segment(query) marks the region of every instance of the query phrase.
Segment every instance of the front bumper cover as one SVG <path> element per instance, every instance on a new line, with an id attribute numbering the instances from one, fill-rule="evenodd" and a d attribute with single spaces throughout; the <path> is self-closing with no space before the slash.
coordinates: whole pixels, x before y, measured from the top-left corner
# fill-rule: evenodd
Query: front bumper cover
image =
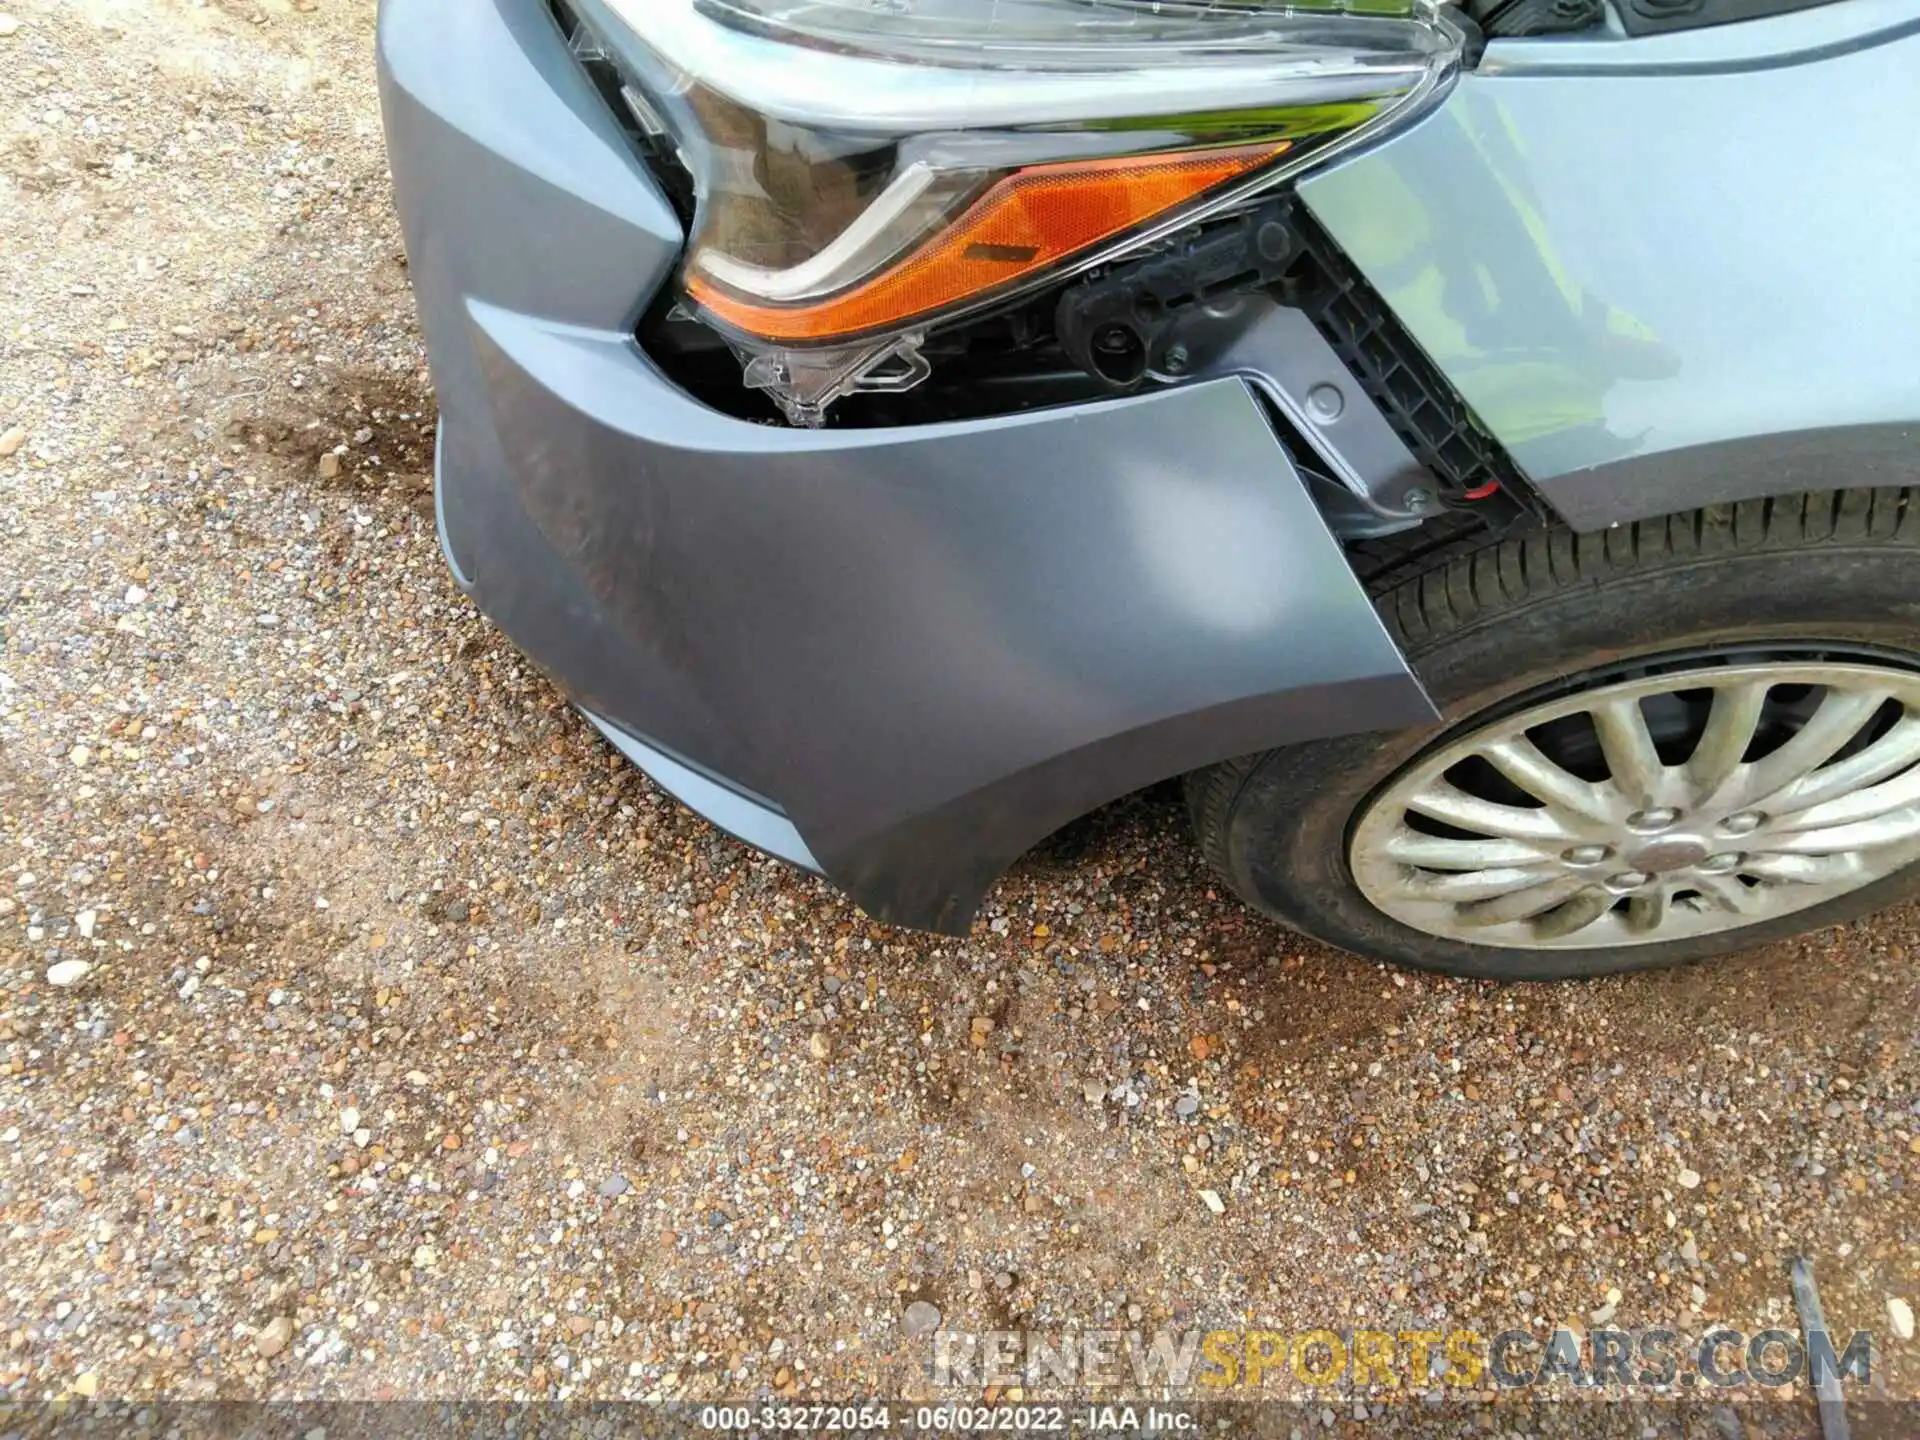
<path id="1" fill-rule="evenodd" d="M 660 375 L 635 343 L 632 322 L 673 271 L 681 228 L 541 7 L 530 0 L 481 0 L 450 27 L 434 0 L 386 0 L 379 31 L 382 92 L 397 193 L 443 418 L 438 474 L 444 542 L 479 604 L 639 763 L 726 829 L 823 871 L 879 919 L 959 933 L 1004 867 L 1054 829 L 1110 799 L 1208 763 L 1276 744 L 1431 721 L 1435 712 L 1375 614 L 1245 381 L 1231 377 L 1132 399 L 973 423 L 907 429 L 804 432 L 756 426 L 709 411 Z"/>

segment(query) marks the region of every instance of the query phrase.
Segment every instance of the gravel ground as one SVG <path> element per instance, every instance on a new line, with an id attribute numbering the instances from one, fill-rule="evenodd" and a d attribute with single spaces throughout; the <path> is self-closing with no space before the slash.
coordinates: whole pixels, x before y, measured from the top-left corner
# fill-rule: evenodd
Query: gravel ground
<path id="1" fill-rule="evenodd" d="M 449 583 L 435 546 L 428 473 L 433 410 L 382 153 L 370 59 L 372 0 L 0 0 L 0 424 L 0 1397 L 924 1396 L 928 1347 L 903 1320 L 922 1301 L 949 1327 L 1587 1325 L 1791 1322 L 1786 1261 L 1814 1256 L 1833 1327 L 1881 1332 L 1876 1385 L 1920 1397 L 1920 1350 L 1892 1334 L 1889 1299 L 1920 1303 L 1919 913 L 1910 911 L 1690 972 L 1567 988 L 1498 988 L 1388 972 L 1272 929 L 1216 888 L 1192 855 L 1174 797 L 1151 793 L 1076 826 L 1009 877 L 966 942 L 902 935 L 710 829 L 627 769 Z"/>

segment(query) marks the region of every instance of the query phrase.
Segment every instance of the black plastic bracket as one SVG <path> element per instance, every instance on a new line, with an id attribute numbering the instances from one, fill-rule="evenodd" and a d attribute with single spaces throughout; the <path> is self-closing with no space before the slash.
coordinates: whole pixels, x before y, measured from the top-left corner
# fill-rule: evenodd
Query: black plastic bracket
<path id="1" fill-rule="evenodd" d="M 1231 220 L 1211 226 L 1142 259 L 1121 265 L 1069 288 L 1061 297 L 1055 317 L 1056 334 L 1067 355 L 1102 384 L 1121 394 L 1137 390 L 1153 373 L 1183 374 L 1191 368 L 1177 337 L 1190 327 L 1191 318 L 1223 300 L 1276 283 L 1299 258 L 1301 245 L 1291 222 L 1291 201 L 1274 200 Z"/>
<path id="2" fill-rule="evenodd" d="M 1469 510 L 1493 524 L 1506 524 L 1529 508 L 1530 492 L 1502 448 L 1479 428 L 1465 404 L 1305 210 L 1283 194 L 1241 215 L 1189 233 L 1143 257 L 1094 274 L 1068 289 L 1057 303 L 1054 329 L 1067 356 L 1105 387 L 1119 393 L 1196 378 L 1240 375 L 1267 399 L 1302 445 L 1300 458 L 1331 483 L 1344 535 L 1369 537 L 1417 525 L 1445 509 Z"/>

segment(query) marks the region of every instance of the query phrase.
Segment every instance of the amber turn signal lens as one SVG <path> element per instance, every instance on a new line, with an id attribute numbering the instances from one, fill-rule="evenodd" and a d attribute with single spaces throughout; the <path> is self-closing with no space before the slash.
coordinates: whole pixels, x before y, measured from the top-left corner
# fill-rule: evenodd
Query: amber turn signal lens
<path id="1" fill-rule="evenodd" d="M 717 319 L 745 332 L 776 341 L 818 342 L 896 328 L 1047 269 L 1187 203 L 1221 185 L 1264 166 L 1289 149 L 1289 141 L 1143 157 L 1127 157 L 1035 166 L 1015 171 L 991 187 L 951 224 L 898 264 L 856 288 L 811 304 L 787 307 L 759 305 L 741 299 L 690 272 L 687 292 Z"/>

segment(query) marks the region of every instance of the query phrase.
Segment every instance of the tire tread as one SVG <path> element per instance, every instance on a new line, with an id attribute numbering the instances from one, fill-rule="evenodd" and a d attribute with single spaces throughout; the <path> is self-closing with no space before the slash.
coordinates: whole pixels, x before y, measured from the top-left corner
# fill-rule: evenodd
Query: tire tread
<path id="1" fill-rule="evenodd" d="M 1506 535 L 1485 533 L 1423 552 L 1408 575 L 1404 566 L 1382 575 L 1361 574 L 1385 619 L 1400 641 L 1417 644 L 1500 610 L 1517 607 L 1572 588 L 1595 585 L 1617 573 L 1728 553 L 1838 542 L 1874 547 L 1920 545 L 1920 487 L 1886 487 L 1870 490 L 1835 490 L 1742 502 L 1659 517 L 1584 535 L 1559 526 Z"/>

